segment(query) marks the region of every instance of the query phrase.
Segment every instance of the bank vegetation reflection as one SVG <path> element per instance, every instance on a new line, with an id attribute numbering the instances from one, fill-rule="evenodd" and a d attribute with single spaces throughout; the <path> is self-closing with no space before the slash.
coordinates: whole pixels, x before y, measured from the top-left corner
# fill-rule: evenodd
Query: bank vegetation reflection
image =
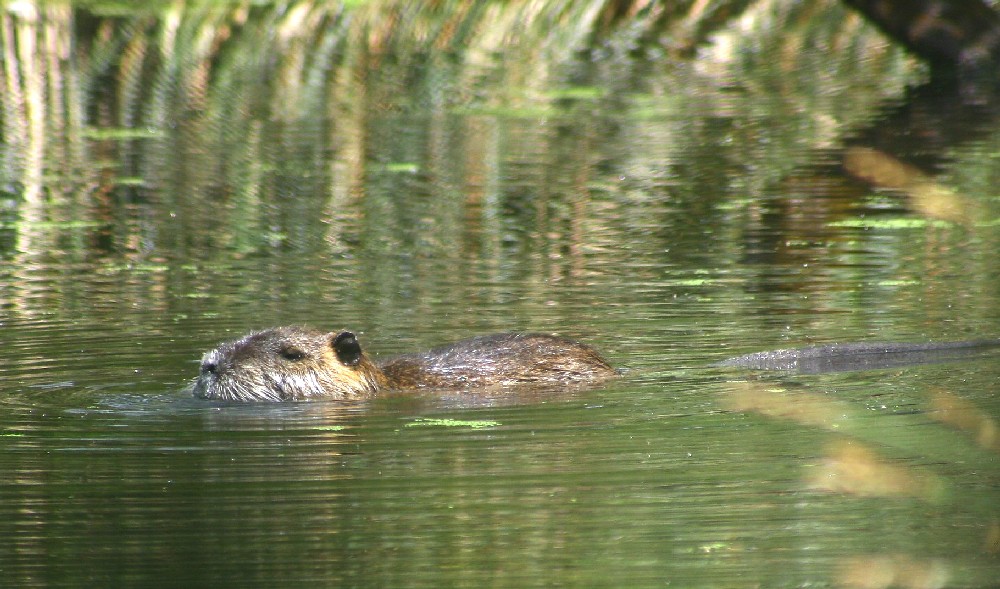
<path id="1" fill-rule="evenodd" d="M 732 381 L 723 402 L 728 409 L 828 430 L 832 435 L 816 463 L 804 467 L 803 484 L 805 489 L 870 500 L 916 500 L 926 505 L 926 522 L 914 522 L 915 526 L 949 525 L 939 514 L 949 509 L 973 514 L 979 519 L 980 554 L 968 554 L 970 560 L 983 554 L 996 558 L 1000 551 L 1000 497 L 986 485 L 969 488 L 952 483 L 946 475 L 935 473 L 931 466 L 914 464 L 926 461 L 949 464 L 977 474 L 973 478 L 989 477 L 995 470 L 996 453 L 1000 453 L 996 420 L 967 400 L 954 393 L 938 389 L 927 394 L 923 411 L 913 415 L 877 415 L 821 393 L 804 390 L 791 390 L 767 381 Z M 921 553 L 885 552 L 843 557 L 833 571 L 833 581 L 839 586 L 863 589 L 889 588 L 924 589 L 985 582 L 977 573 L 966 570 L 968 563 Z M 955 440 L 942 428 L 934 428 L 933 421 L 953 428 L 986 453 L 956 449 Z M 914 427 L 925 431 L 915 442 L 913 438 Z"/>

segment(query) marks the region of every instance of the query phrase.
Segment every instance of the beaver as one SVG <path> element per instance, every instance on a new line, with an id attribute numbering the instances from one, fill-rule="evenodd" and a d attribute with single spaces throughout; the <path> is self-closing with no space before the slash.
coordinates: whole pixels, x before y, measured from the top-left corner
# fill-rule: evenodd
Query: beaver
<path id="1" fill-rule="evenodd" d="M 380 392 L 426 388 L 459 389 L 596 382 L 617 375 L 616 370 L 590 346 L 558 336 L 536 333 L 506 333 L 475 337 L 420 353 L 400 355 L 376 363 L 363 351 L 356 335 L 350 331 L 323 332 L 305 327 L 289 326 L 253 332 L 237 340 L 224 343 L 203 355 L 199 375 L 192 385 L 193 396 L 224 401 L 281 401 L 314 399 L 353 400 L 370 398 Z"/>

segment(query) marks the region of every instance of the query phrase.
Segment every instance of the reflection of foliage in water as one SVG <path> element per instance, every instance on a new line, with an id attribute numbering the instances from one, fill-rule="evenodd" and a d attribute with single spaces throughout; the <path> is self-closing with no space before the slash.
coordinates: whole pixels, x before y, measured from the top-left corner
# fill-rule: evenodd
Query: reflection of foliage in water
<path id="1" fill-rule="evenodd" d="M 848 48 L 851 59 L 837 59 L 835 68 L 873 67 L 873 34 L 831 2 L 805 9 L 758 1 L 737 21 L 727 20 L 747 2 L 670 3 L 671 10 L 641 2 L 542 2 L 538 3 L 448 2 L 427 5 L 403 2 L 365 3 L 346 6 L 297 1 L 286 6 L 204 3 L 165 3 L 133 11 L 97 4 L 89 9 L 22 3 L 2 14 L 4 38 L 4 189 L 34 206 L 48 199 L 44 212 L 26 206 L 22 219 L 62 216 L 115 222 L 115 248 L 132 249 L 150 241 L 125 205 L 152 202 L 176 215 L 172 230 L 157 236 L 155 246 L 178 252 L 185 244 L 226 245 L 241 252 L 286 242 L 292 233 L 315 236 L 318 220 L 330 223 L 328 242 L 342 248 L 344 222 L 369 214 L 403 215 L 385 234 L 413 224 L 401 203 L 377 202 L 358 208 L 359 196 L 378 199 L 370 183 L 417 190 L 427 178 L 452 177 L 457 193 L 442 196 L 441 210 L 454 210 L 478 197 L 469 190 L 499 173 L 524 174 L 524 182 L 536 182 L 548 162 L 528 167 L 500 163 L 514 141 L 526 152 L 550 152 L 553 164 L 570 155 L 586 168 L 595 162 L 578 160 L 581 144 L 596 149 L 608 130 L 607 114 L 626 108 L 632 113 L 620 133 L 664 126 L 649 122 L 675 116 L 687 100 L 698 100 L 724 117 L 732 106 L 718 86 L 737 84 L 747 92 L 786 96 L 817 119 L 780 143 L 800 142 L 840 106 L 818 103 L 836 78 L 827 59 L 822 75 L 807 62 L 826 53 L 799 51 L 802 46 Z M 718 35 L 697 75 L 656 75 L 649 86 L 642 81 L 663 64 L 671 68 L 711 33 Z M 628 164 L 642 187 L 662 185 L 663 154 L 656 152 Z M 783 54 L 781 68 L 803 72 L 793 88 L 788 78 L 753 73 L 775 53 Z M 664 131 L 687 134 L 701 131 L 672 123 Z M 468 145 L 450 145 L 456 135 L 475 137 Z M 559 215 L 579 216 L 584 210 L 570 207 Z M 213 211 L 211 228 L 202 221 L 205 209 Z M 538 130 L 538 119 L 556 122 Z"/>
<path id="2" fill-rule="evenodd" d="M 531 297 L 501 288 L 485 294 L 480 286 L 516 276 L 546 297 L 550 279 L 583 277 L 646 253 L 658 259 L 666 246 L 676 261 L 702 256 L 705 223 L 742 224 L 746 220 L 717 206 L 718 200 L 763 194 L 814 150 L 834 144 L 845 128 L 870 116 L 865 107 L 896 93 L 913 69 L 869 28 L 832 1 L 802 6 L 773 1 L 671 3 L 566 1 L 533 3 L 479 2 L 331 4 L 295 1 L 287 5 L 164 2 L 132 10 L 116 6 L 17 3 L 21 10 L 0 12 L 4 85 L 0 185 L 10 205 L 0 210 L 0 252 L 16 269 L 53 260 L 106 261 L 103 272 L 143 284 L 145 307 L 161 307 L 166 287 L 229 309 L 232 292 L 219 293 L 202 279 L 204 270 L 225 275 L 236 257 L 245 265 L 266 264 L 273 281 L 241 285 L 244 296 L 279 299 L 291 292 L 340 301 L 333 293 L 314 292 L 316 272 L 335 273 L 349 284 L 363 276 L 365 293 L 373 299 L 463 300 L 484 295 L 497 305 Z M 467 275 L 468 292 L 457 292 L 439 276 Z M 45 300 L 14 291 L 11 300 Z M 638 238 L 644 250 L 620 246 Z"/>
<path id="3" fill-rule="evenodd" d="M 808 466 L 805 478 L 809 489 L 850 496 L 902 502 L 914 499 L 936 506 L 935 518 L 928 517 L 927 525 L 943 525 L 946 513 L 957 519 L 970 514 L 983 524 L 972 533 L 972 545 L 979 544 L 984 552 L 997 552 L 997 492 L 986 483 L 991 478 L 1000 446 L 997 421 L 978 406 L 959 396 L 939 389 L 927 394 L 926 411 L 894 416 L 891 427 L 884 419 L 869 419 L 861 409 L 826 395 L 803 389 L 790 391 L 765 381 L 732 382 L 721 402 L 731 410 L 758 414 L 774 420 L 789 421 L 834 433 L 818 461 Z M 923 551 L 912 554 L 887 552 L 882 545 L 868 553 L 841 558 L 834 576 L 839 587 L 944 587 L 947 581 L 976 584 L 983 581 L 979 574 L 965 570 L 957 557 L 968 558 L 967 554 L 954 555 L 956 560 L 935 558 Z M 981 483 L 967 487 L 962 476 L 943 476 L 922 464 L 961 470 Z M 929 419 L 945 424 L 962 433 L 963 440 L 944 428 L 929 427 Z M 917 429 L 922 433 L 916 438 L 912 432 Z"/>

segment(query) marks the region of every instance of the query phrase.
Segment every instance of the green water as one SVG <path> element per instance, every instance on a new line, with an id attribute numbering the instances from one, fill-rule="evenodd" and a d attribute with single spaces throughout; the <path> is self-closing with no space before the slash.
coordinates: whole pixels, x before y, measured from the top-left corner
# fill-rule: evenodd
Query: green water
<path id="1" fill-rule="evenodd" d="M 73 53 L 40 42 L 34 70 L 23 53 L 4 51 L 5 63 L 42 72 L 36 103 L 25 73 L 20 96 L 5 92 L 0 207 L 0 499 L 0 586 L 717 587 L 859 586 L 888 578 L 898 586 L 983 587 L 1000 579 L 1000 446 L 988 433 L 1000 416 L 997 356 L 890 370 L 820 375 L 746 374 L 709 367 L 729 355 L 814 342 L 947 340 L 1000 334 L 996 165 L 998 119 L 987 109 L 959 116 L 933 102 L 906 101 L 921 71 L 833 3 L 781 11 L 771 25 L 722 24 L 692 60 L 635 37 L 649 21 L 607 24 L 575 2 L 571 18 L 477 5 L 485 12 L 413 14 L 366 5 L 344 14 L 336 5 L 296 3 L 247 9 L 176 5 L 146 14 L 48 7 L 35 22 L 3 14 L 20 40 L 49 26 L 73 40 Z M 251 329 L 290 323 L 354 330 L 375 356 L 414 351 L 477 334 L 514 330 L 549 331 L 585 340 L 625 371 L 622 378 L 592 390 L 388 397 L 350 408 L 331 403 L 217 406 L 186 395 L 203 350 Z M 840 166 L 849 144 L 878 149 L 933 174 L 936 189 L 968 201 L 965 216 L 934 216 L 897 191 L 867 185 Z M 865 449 L 879 466 L 858 485 L 821 483 L 844 446 Z M 942 424 L 941 397 L 961 400 L 963 418 Z M 491 37 L 483 21 L 524 34 Z M 32 104 L 44 106 L 41 128 L 32 127 Z"/>

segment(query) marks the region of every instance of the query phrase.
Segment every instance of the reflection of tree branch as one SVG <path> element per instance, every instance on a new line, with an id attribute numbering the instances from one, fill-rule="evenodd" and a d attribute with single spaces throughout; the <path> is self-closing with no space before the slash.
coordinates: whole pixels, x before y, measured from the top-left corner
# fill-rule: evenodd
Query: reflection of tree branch
<path id="1" fill-rule="evenodd" d="M 849 174 L 881 188 L 899 191 L 907 196 L 912 209 L 929 218 L 967 224 L 975 220 L 978 207 L 975 202 L 936 182 L 917 168 L 903 163 L 889 155 L 874 149 L 861 147 L 849 147 L 844 153 L 844 168 Z"/>
<path id="2" fill-rule="evenodd" d="M 953 567 L 945 560 L 899 553 L 901 554 L 877 554 L 861 555 L 841 559 L 839 570 L 835 578 L 837 586 L 861 589 L 886 589 L 890 587 L 909 589 L 944 587 L 954 574 Z"/>
<path id="3" fill-rule="evenodd" d="M 801 167 L 781 181 L 780 191 L 795 194 L 819 194 L 820 198 L 783 199 L 772 204 L 768 230 L 759 232 L 751 237 L 770 236 L 770 242 L 747 245 L 758 259 L 765 258 L 787 265 L 800 264 L 804 255 L 816 255 L 815 251 L 796 250 L 786 244 L 825 239 L 821 229 L 827 223 L 858 214 L 855 204 L 870 194 L 870 187 L 889 191 L 906 198 L 900 202 L 908 210 L 926 219 L 941 220 L 971 226 L 982 217 L 984 194 L 964 193 L 961 186 L 945 184 L 937 181 L 935 171 L 949 164 L 957 148 L 983 140 L 994 130 L 1000 117 L 1000 108 L 988 103 L 963 104 L 960 91 L 935 84 L 927 84 L 907 91 L 905 102 L 893 104 L 871 118 L 867 127 L 841 135 L 839 153 L 833 153 L 840 165 L 832 167 L 824 157 L 814 165 Z"/>
<path id="4" fill-rule="evenodd" d="M 776 421 L 790 422 L 836 434 L 837 443 L 827 449 L 825 462 L 811 471 L 811 486 L 837 492 L 864 495 L 903 495 L 959 504 L 965 509 L 984 515 L 995 514 L 996 495 L 993 491 L 971 492 L 953 485 L 947 477 L 939 477 L 928 471 L 920 474 L 924 482 L 915 486 L 907 470 L 879 457 L 878 447 L 896 454 L 925 457 L 930 462 L 959 463 L 970 470 L 990 471 L 995 466 L 995 422 L 971 403 L 935 392 L 929 393 L 928 412 L 907 415 L 893 414 L 891 427 L 877 416 L 873 419 L 868 410 L 848 402 L 802 388 L 787 388 L 780 382 L 749 379 L 728 382 L 720 402 L 728 410 L 743 413 L 752 413 Z M 944 423 L 971 435 L 973 444 L 962 441 L 950 429 L 928 427 L 928 419 Z M 914 439 L 911 431 L 918 426 L 924 434 Z"/>
<path id="5" fill-rule="evenodd" d="M 1000 424 L 986 412 L 960 396 L 946 391 L 936 391 L 931 395 L 928 405 L 928 415 L 939 422 L 944 423 L 964 432 L 973 438 L 979 446 L 985 449 L 1000 453 Z"/>
<path id="6" fill-rule="evenodd" d="M 996 82 L 995 74 L 1000 70 L 1000 15 L 981 0 L 844 0 L 846 4 L 855 8 L 892 38 L 929 63 L 935 78 L 944 81 L 956 81 L 974 91 L 994 89 Z"/>
<path id="7" fill-rule="evenodd" d="M 937 182 L 930 171 L 946 163 L 946 155 L 960 145 L 976 141 L 991 132 L 1000 116 L 1000 110 L 989 104 L 962 104 L 962 96 L 957 89 L 951 91 L 932 84 L 915 89 L 908 94 L 909 100 L 876 119 L 871 126 L 855 133 L 847 140 L 843 155 L 843 169 L 849 175 L 869 185 L 899 192 L 906 196 L 911 210 L 927 218 L 940 219 L 968 225 L 981 216 L 982 205 L 974 199 L 976 195 L 966 195 Z M 919 147 L 915 149 L 914 138 L 919 138 Z"/>
<path id="8" fill-rule="evenodd" d="M 980 207 L 973 199 L 935 181 L 930 171 L 944 162 L 944 153 L 959 144 L 974 141 L 993 129 L 1000 114 L 987 99 L 995 89 L 996 72 L 1000 71 L 1000 15 L 979 0 L 957 0 L 953 2 L 934 0 L 843 0 L 932 66 L 933 82 L 911 91 L 904 102 L 873 121 L 870 127 L 853 133 L 844 140 L 843 169 L 850 176 L 870 185 L 899 192 L 907 197 L 909 208 L 924 217 L 968 224 L 979 217 Z M 807 169 L 795 174 L 787 183 L 792 186 L 807 184 L 817 178 L 830 178 L 830 171 Z M 828 186 L 823 192 L 842 191 L 860 198 L 862 194 L 850 186 Z M 798 212 L 792 206 L 780 218 L 782 223 L 793 222 Z M 913 157 L 914 138 L 920 138 L 919 157 Z"/>

